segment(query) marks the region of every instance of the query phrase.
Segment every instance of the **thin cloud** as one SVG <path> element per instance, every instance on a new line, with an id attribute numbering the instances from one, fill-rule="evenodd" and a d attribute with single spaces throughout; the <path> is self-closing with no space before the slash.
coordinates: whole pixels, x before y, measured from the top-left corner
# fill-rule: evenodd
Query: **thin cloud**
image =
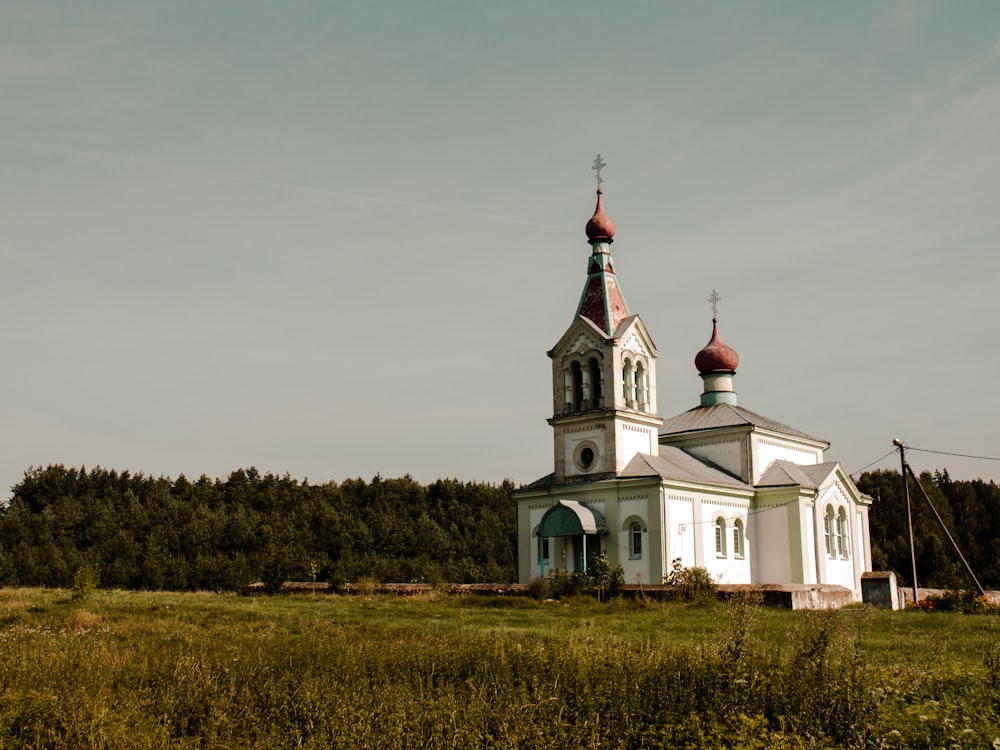
<path id="1" fill-rule="evenodd" d="M 570 229 L 569 225 L 563 225 L 525 220 L 510 216 L 457 208 L 450 206 L 398 199 L 390 197 L 340 191 L 322 187 L 268 178 L 237 174 L 116 153 L 85 149 L 21 139 L 0 138 L 0 143 L 51 152 L 68 154 L 84 158 L 108 160 L 155 169 L 203 176 L 222 180 L 275 187 L 383 205 L 413 208 L 445 214 L 485 219 L 504 224 L 552 229 L 561 231 Z"/>

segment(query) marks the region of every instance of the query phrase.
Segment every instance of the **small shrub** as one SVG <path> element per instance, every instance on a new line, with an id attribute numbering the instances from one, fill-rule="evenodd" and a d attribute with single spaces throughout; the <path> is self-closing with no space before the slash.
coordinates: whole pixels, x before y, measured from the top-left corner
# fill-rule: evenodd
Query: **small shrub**
<path id="1" fill-rule="evenodd" d="M 542 600 L 551 598 L 551 587 L 550 580 L 537 576 L 528 581 L 528 592 L 531 597 L 537 600 Z"/>
<path id="2" fill-rule="evenodd" d="M 665 582 L 671 589 L 671 598 L 678 601 L 692 602 L 702 604 L 711 602 L 716 600 L 718 587 L 706 568 L 698 566 L 696 567 L 684 568 L 680 558 L 676 558 L 672 561 L 670 573 L 665 576 Z"/>
<path id="3" fill-rule="evenodd" d="M 924 611 L 931 611 L 954 612 L 964 614 L 984 614 L 995 610 L 987 596 L 977 595 L 973 591 L 959 590 L 950 590 L 941 595 L 932 595 L 915 603 L 908 604 L 908 608 Z"/>
<path id="4" fill-rule="evenodd" d="M 347 581 L 345 577 L 338 571 L 333 571 L 327 578 L 327 582 L 330 586 L 331 590 L 335 592 L 342 592 Z"/>
<path id="5" fill-rule="evenodd" d="M 728 662 L 739 663 L 747 652 L 750 644 L 750 636 L 757 619 L 763 599 L 761 593 L 749 593 L 745 592 L 734 596 L 730 601 L 727 609 L 728 619 L 728 629 L 721 650 L 723 656 Z"/>
<path id="6" fill-rule="evenodd" d="M 549 585 L 552 598 L 563 598 L 575 595 L 583 589 L 587 581 L 585 575 L 578 572 L 571 574 L 564 569 L 560 568 L 551 571 L 549 575 Z"/>
<path id="7" fill-rule="evenodd" d="M 74 574 L 72 585 L 72 594 L 71 599 L 73 603 L 78 604 L 83 602 L 97 590 L 99 583 L 99 574 L 96 566 L 87 565 L 79 567 Z"/>
<path id="8" fill-rule="evenodd" d="M 602 552 L 594 557 L 587 571 L 590 586 L 595 590 L 599 601 L 603 601 L 619 596 L 625 585 L 624 571 L 621 565 L 611 568 L 606 552 Z"/>

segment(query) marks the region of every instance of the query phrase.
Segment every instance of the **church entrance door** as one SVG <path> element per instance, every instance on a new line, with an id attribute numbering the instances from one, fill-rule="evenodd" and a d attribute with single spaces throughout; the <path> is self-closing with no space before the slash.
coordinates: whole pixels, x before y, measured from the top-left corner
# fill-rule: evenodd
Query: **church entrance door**
<path id="1" fill-rule="evenodd" d="M 574 553 L 574 569 L 567 572 L 585 572 L 590 566 L 594 559 L 601 552 L 601 544 L 600 535 L 596 534 L 579 534 L 572 537 L 572 546 Z"/>
<path id="2" fill-rule="evenodd" d="M 576 501 L 560 500 L 547 510 L 539 523 L 538 535 L 542 540 L 561 537 L 563 545 L 563 561 L 567 572 L 585 572 L 588 566 L 601 550 L 601 536 L 608 534 L 607 526 L 602 514 L 596 509 Z M 544 570 L 544 563 L 540 556 L 540 569 Z M 544 549 L 544 540 L 540 547 Z"/>

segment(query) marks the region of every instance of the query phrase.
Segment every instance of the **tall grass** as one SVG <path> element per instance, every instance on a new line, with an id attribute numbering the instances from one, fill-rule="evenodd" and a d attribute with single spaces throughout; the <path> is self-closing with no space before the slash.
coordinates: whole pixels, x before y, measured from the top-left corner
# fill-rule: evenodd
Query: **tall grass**
<path id="1" fill-rule="evenodd" d="M 453 748 L 458 747 L 989 747 L 999 733 L 1000 686 L 989 665 L 996 632 L 988 618 L 858 611 L 794 613 L 762 609 L 750 599 L 725 606 L 599 604 L 583 599 L 564 604 L 428 597 L 414 601 L 371 598 L 245 598 L 226 596 L 96 592 L 78 607 L 66 591 L 0 591 L 0 747 L 156 748 L 319 747 Z M 912 653 L 912 644 L 890 635 L 922 632 L 935 647 L 920 658 Z"/>

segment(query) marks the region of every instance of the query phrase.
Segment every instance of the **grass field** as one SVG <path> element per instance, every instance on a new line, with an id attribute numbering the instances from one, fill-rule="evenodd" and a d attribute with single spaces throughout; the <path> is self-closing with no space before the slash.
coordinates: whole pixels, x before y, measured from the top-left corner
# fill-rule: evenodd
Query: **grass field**
<path id="1" fill-rule="evenodd" d="M 74 603 L 68 590 L 0 590 L 0 748 L 561 747 L 745 747 L 1000 748 L 1000 623 L 996 617 L 917 612 L 891 613 L 852 608 L 836 612 L 791 612 L 756 607 L 752 602 L 707 605 L 610 603 L 602 605 L 583 597 L 563 603 L 437 596 L 409 599 L 324 596 L 265 597 L 100 591 Z"/>

